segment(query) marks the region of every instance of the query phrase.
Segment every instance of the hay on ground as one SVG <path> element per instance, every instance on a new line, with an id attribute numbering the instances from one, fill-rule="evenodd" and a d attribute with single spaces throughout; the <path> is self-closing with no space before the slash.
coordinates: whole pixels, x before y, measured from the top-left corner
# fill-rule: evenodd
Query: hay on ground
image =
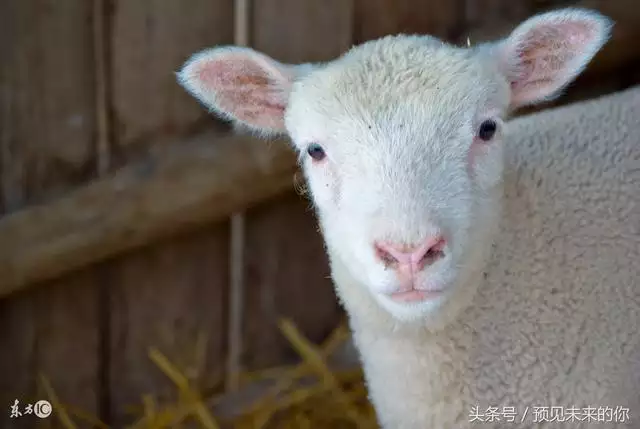
<path id="1" fill-rule="evenodd" d="M 186 422 L 208 429 L 266 429 L 345 428 L 372 429 L 377 427 L 375 414 L 368 400 L 361 368 L 352 361 L 342 362 L 334 357 L 350 338 L 345 324 L 340 325 L 321 346 L 315 345 L 302 335 L 290 320 L 282 320 L 279 325 L 283 335 L 302 360 L 296 365 L 276 367 L 256 372 L 241 373 L 238 391 L 213 394 L 200 391 L 194 387 L 191 379 L 155 347 L 149 349 L 149 360 L 174 384 L 178 394 L 175 402 L 158 403 L 152 393 L 142 396 L 137 419 L 129 428 L 154 429 L 179 427 Z M 54 406 L 55 414 L 64 428 L 71 429 L 85 426 L 81 424 L 76 425 L 73 420 L 101 428 L 109 428 L 106 424 L 73 407 L 62 405 L 45 377 L 41 379 Z"/>

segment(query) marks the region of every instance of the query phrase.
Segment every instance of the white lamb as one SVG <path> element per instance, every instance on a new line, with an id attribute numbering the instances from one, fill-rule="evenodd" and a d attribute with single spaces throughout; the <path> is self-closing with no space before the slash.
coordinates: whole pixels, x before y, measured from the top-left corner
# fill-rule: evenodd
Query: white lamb
<path id="1" fill-rule="evenodd" d="M 538 15 L 521 24 L 505 40 L 473 47 L 456 47 L 428 36 L 389 36 L 357 46 L 338 59 L 324 64 L 286 65 L 248 48 L 223 46 L 197 53 L 178 74 L 180 83 L 212 111 L 264 135 L 287 134 L 299 154 L 328 251 L 336 291 L 348 314 L 380 425 L 389 429 L 424 429 L 482 427 L 640 427 L 640 209 L 640 137 L 628 134 L 640 130 L 640 88 L 612 97 L 505 123 L 512 110 L 558 96 L 602 47 L 610 33 L 611 21 L 595 12 L 579 9 L 565 9 Z"/>

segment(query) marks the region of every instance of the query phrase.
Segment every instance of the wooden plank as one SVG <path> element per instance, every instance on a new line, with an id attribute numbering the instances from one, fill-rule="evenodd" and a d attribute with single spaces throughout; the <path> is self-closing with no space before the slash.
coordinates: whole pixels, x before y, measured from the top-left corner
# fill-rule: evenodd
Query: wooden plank
<path id="1" fill-rule="evenodd" d="M 198 169 L 206 164 L 209 172 L 222 172 L 221 164 L 244 168 L 234 161 L 244 146 L 231 144 L 215 148 L 217 133 L 208 133 L 190 144 L 172 141 L 166 137 L 192 130 L 199 121 L 208 127 L 218 123 L 176 84 L 174 73 L 192 53 L 211 45 L 230 42 L 232 38 L 232 0 L 197 0 L 186 6 L 182 3 L 153 0 L 138 2 L 115 0 L 114 4 L 112 58 L 113 101 L 115 122 L 113 166 L 129 163 L 139 154 L 145 155 L 164 141 L 180 145 L 169 149 L 161 162 L 154 153 L 142 165 L 142 176 L 166 175 L 161 186 L 145 192 L 147 204 L 156 195 L 166 203 L 138 206 L 136 216 L 172 219 L 173 226 L 158 226 L 159 237 L 170 237 L 164 233 L 182 231 L 184 227 L 209 222 L 209 216 L 201 211 L 222 210 L 230 201 L 216 192 L 195 201 L 193 191 L 211 183 L 236 185 L 229 178 L 196 178 Z M 224 351 L 226 313 L 224 307 L 226 288 L 226 227 L 217 226 L 123 255 L 108 264 L 106 276 L 110 285 L 110 300 L 108 390 L 110 423 L 118 428 L 133 420 L 131 414 L 141 416 L 140 409 L 130 409 L 129 405 L 141 405 L 142 394 L 151 394 L 162 399 L 175 398 L 176 388 L 148 357 L 149 346 L 155 346 L 180 366 L 193 365 L 200 332 L 205 333 L 208 346 L 199 381 L 205 386 L 220 368 Z M 245 153 L 259 170 L 265 159 Z M 181 190 L 181 182 L 187 175 L 189 183 Z M 170 205 L 179 210 L 171 214 L 166 210 Z M 262 142 L 254 142 L 262 150 L 267 149 Z M 136 240 L 140 246 L 152 238 Z M 180 204 L 181 197 L 173 194 L 173 189 L 185 198 Z M 135 222 L 128 227 L 141 231 Z M 127 246 L 117 252 L 135 247 Z"/>
<path id="2" fill-rule="evenodd" d="M 296 357 L 277 326 L 278 317 L 290 317 L 309 338 L 318 344 L 334 328 L 342 315 L 331 281 L 327 258 L 314 214 L 307 199 L 295 194 L 285 194 L 270 204 L 258 208 L 248 213 L 245 286 L 246 310 L 243 364 L 250 368 L 259 368 L 280 364 Z"/>
<path id="3" fill-rule="evenodd" d="M 95 159 L 94 136 L 95 129 L 92 3 L 85 0 L 71 0 L 63 2 L 35 0 L 7 0 L 0 3 L 0 176 L 1 190 L 0 213 L 12 213 L 27 206 L 53 199 L 95 176 Z M 99 414 L 100 376 L 98 354 L 98 330 L 97 291 L 91 270 L 86 270 L 0 302 L 0 395 L 7 414 L 9 404 L 17 399 L 24 405 L 46 397 L 38 387 L 38 373 L 44 372 L 62 401 L 72 403 L 91 414 Z M 39 419 L 33 415 L 11 420 L 6 413 L 0 421 L 1 427 L 36 427 Z M 5 240 L 8 236 L 0 233 L 0 253 L 11 252 L 15 246 Z M 61 427 L 53 418 L 47 421 L 53 427 Z"/>
<path id="4" fill-rule="evenodd" d="M 22 404 L 37 398 L 36 375 L 34 370 L 37 362 L 36 350 L 37 338 L 37 328 L 36 303 L 31 290 L 0 301 L 0 348 L 6 352 L 0 353 L 0 402 L 7 407 L 17 400 Z M 27 428 L 31 422 L 26 422 L 26 419 L 10 419 L 10 415 L 5 414 L 0 421 L 10 428 Z"/>
<path id="5" fill-rule="evenodd" d="M 0 401 L 7 406 L 18 398 L 22 410 L 27 403 L 33 404 L 38 400 L 48 398 L 39 381 L 39 374 L 43 374 L 50 382 L 61 402 L 95 416 L 100 414 L 100 391 L 101 387 L 99 354 L 100 348 L 99 330 L 100 322 L 99 298 L 97 294 L 99 281 L 93 269 L 87 269 L 50 283 L 47 287 L 33 289 L 0 301 L 0 347 L 3 351 L 0 355 Z M 8 415 L 2 415 L 2 427 L 34 427 L 38 419 L 32 415 L 10 420 Z M 59 423 L 53 423 L 52 427 L 60 427 Z M 85 424 L 79 427 L 89 427 Z"/>
<path id="6" fill-rule="evenodd" d="M 616 71 L 623 71 L 627 66 L 634 65 L 637 69 L 640 62 L 640 47 L 637 43 L 640 38 L 640 9 L 637 2 L 633 0 L 582 0 L 579 5 L 595 9 L 612 18 L 615 22 L 611 39 L 595 59 L 586 72 L 588 77 L 593 76 L 595 80 L 597 76 L 604 77 Z"/>
<path id="7" fill-rule="evenodd" d="M 0 297 L 32 283 L 48 279 L 186 229 L 225 218 L 230 213 L 265 200 L 293 186 L 293 176 L 296 170 L 295 155 L 286 141 L 277 141 L 270 144 L 250 137 L 220 137 L 216 132 L 207 132 L 154 153 L 141 163 L 129 166 L 110 176 L 99 180 L 50 204 L 30 208 L 6 217 L 0 222 Z"/>
<path id="8" fill-rule="evenodd" d="M 332 59 L 350 47 L 352 43 L 353 0 L 312 0 L 308 1 L 290 0 L 259 0 L 252 3 L 253 28 L 252 26 L 251 46 L 285 62 L 302 62 L 325 61 Z"/>
<path id="9" fill-rule="evenodd" d="M 355 41 L 359 43 L 381 37 L 390 34 L 403 33 L 430 34 L 439 38 L 450 39 L 458 37 L 460 23 L 464 10 L 460 0 L 446 2 L 435 0 L 357 0 L 355 18 Z"/>
<path id="10" fill-rule="evenodd" d="M 7 0 L 0 2 L 0 149 L 0 178 L 2 193 L 0 212 L 12 212 L 30 203 L 53 197 L 94 176 L 93 161 L 94 104 L 91 23 L 91 2 L 84 0 L 71 0 L 63 2 L 32 0 Z"/>
<path id="11" fill-rule="evenodd" d="M 128 413 L 132 406 L 141 405 L 142 395 L 152 394 L 158 401 L 175 400 L 176 387 L 148 357 L 149 347 L 156 347 L 183 371 L 192 375 L 200 389 L 210 389 L 222 375 L 226 342 L 227 294 L 228 270 L 227 250 L 228 230 L 226 223 L 201 229 L 162 243 L 119 256 L 116 260 L 110 261 L 107 276 L 111 292 L 110 309 L 111 313 L 109 367 L 110 416 L 113 427 L 123 427 L 135 417 Z M 204 360 L 198 365 L 198 338 L 201 333 L 205 335 Z M 138 419 L 142 414 L 139 408 L 133 408 Z"/>
<path id="12" fill-rule="evenodd" d="M 226 335 L 227 248 L 228 232 L 225 224 L 186 235 L 174 241 L 159 244 L 124 255 L 110 265 L 111 301 L 110 405 L 111 423 L 119 427 L 132 420 L 127 405 L 139 404 L 143 394 L 157 395 L 160 400 L 175 398 L 175 387 L 148 358 L 148 347 L 155 346 L 179 365 L 192 365 L 199 332 L 205 332 L 208 343 L 205 366 L 199 380 L 203 387 L 210 387 L 213 378 L 222 369 Z M 116 163 L 131 160 L 135 154 L 150 151 L 150 142 L 157 146 L 167 136 L 199 126 L 214 127 L 217 121 L 177 85 L 173 74 L 193 52 L 221 43 L 231 43 L 233 36 L 233 0 L 197 0 L 186 7 L 180 2 L 148 1 L 140 3 L 116 0 L 113 59 L 114 102 L 116 121 Z M 262 142 L 239 139 L 223 142 L 216 138 L 217 133 L 208 133 L 192 145 L 178 143 L 180 149 L 192 148 L 182 155 L 170 153 L 164 166 L 154 170 L 167 174 L 161 186 L 152 191 L 161 193 L 168 206 L 143 209 L 154 217 L 166 217 L 169 205 L 179 209 L 171 215 L 174 226 L 160 226 L 159 230 L 180 232 L 184 226 L 212 222 L 227 216 L 236 205 L 233 201 L 244 191 L 237 188 L 226 197 L 217 192 L 196 196 L 213 182 L 233 187 L 240 184 L 233 176 L 250 164 L 264 172 L 274 165 L 276 170 L 284 165 L 270 162 L 285 159 L 287 173 L 281 172 L 279 187 L 291 183 L 292 167 L 291 151 L 283 144 L 272 151 Z M 253 177 L 242 186 L 251 192 L 256 188 L 252 182 L 269 183 L 250 173 Z M 167 195 L 171 188 L 179 194 Z M 217 179 L 210 174 L 223 174 Z"/>
<path id="13" fill-rule="evenodd" d="M 289 195 L 278 201 L 247 214 L 245 245 L 244 327 L 242 364 L 250 369 L 283 362 L 290 351 L 276 324 L 278 316 L 291 316 L 305 334 L 318 341 L 334 327 L 341 313 L 328 277 L 328 268 L 320 236 L 315 230 L 315 219 L 306 202 L 295 195 Z M 343 0 L 319 0 L 302 2 L 298 0 L 262 0 L 253 2 L 251 46 L 285 62 L 309 62 L 330 60 L 339 55 L 350 47 L 352 42 L 353 2 Z"/>
<path id="14" fill-rule="evenodd" d="M 113 85 L 113 104 L 116 130 L 114 162 L 120 164 L 127 161 L 132 155 L 132 151 L 145 152 L 148 145 L 160 141 L 162 136 L 171 135 L 192 127 L 195 122 L 203 121 L 210 126 L 217 121 L 205 112 L 176 82 L 174 74 L 189 56 L 202 49 L 218 44 L 232 43 L 233 37 L 233 0 L 190 0 L 188 4 L 178 1 L 150 0 L 140 1 L 114 0 L 113 8 L 112 69 L 111 74 Z"/>

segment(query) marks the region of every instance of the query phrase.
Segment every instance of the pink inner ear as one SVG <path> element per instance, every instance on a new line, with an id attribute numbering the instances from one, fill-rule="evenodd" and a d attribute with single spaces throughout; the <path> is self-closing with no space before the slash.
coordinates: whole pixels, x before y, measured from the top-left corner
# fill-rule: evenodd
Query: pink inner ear
<path id="1" fill-rule="evenodd" d="M 262 67 L 254 60 L 230 56 L 206 61 L 195 70 L 196 79 L 206 88 L 213 88 L 216 94 L 216 101 L 219 108 L 230 113 L 238 119 L 259 127 L 281 128 L 286 107 L 286 93 L 289 83 L 284 75 L 279 77 L 270 75 L 269 71 Z"/>
<path id="2" fill-rule="evenodd" d="M 544 25 L 529 31 L 526 38 L 521 42 L 518 56 L 520 69 L 518 75 L 511 83 L 515 99 L 529 99 L 544 98 L 564 84 L 575 75 L 577 66 L 574 61 L 576 57 L 583 56 L 585 51 L 596 36 L 596 28 L 587 22 L 574 22 Z"/>

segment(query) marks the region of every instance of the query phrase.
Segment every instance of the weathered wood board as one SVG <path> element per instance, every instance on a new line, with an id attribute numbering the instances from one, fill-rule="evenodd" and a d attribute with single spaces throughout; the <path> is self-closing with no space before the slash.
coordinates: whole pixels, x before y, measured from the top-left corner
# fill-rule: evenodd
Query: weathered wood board
<path id="1" fill-rule="evenodd" d="M 94 79 L 91 17 L 92 3 L 84 0 L 71 0 L 63 2 L 28 0 L 7 0 L 0 3 L 0 213 L 13 212 L 33 202 L 51 199 L 95 176 L 93 138 L 94 128 Z"/>
<path id="2" fill-rule="evenodd" d="M 0 4 L 0 213 L 14 213 L 34 204 L 46 204 L 96 176 L 94 135 L 95 131 L 94 60 L 92 24 L 92 3 L 84 0 L 71 0 L 63 2 L 28 0 L 6 0 Z M 44 287 L 36 285 L 32 289 L 0 301 L 0 393 L 3 412 L 0 421 L 1 427 L 33 427 L 38 419 L 32 415 L 10 420 L 9 406 L 17 398 L 22 406 L 46 397 L 39 384 L 38 373 L 44 373 L 63 402 L 70 402 L 92 414 L 99 414 L 100 390 L 98 290 L 93 268 L 89 267 L 62 279 L 55 280 Z M 0 234 L 0 249 L 10 252 L 14 249 L 5 236 Z"/>
<path id="3" fill-rule="evenodd" d="M 116 428 L 133 419 L 132 412 L 140 418 L 143 394 L 153 395 L 160 401 L 175 398 L 176 387 L 149 357 L 149 347 L 155 347 L 175 364 L 198 380 L 198 387 L 210 389 L 223 374 L 226 348 L 228 263 L 227 254 L 228 230 L 226 223 L 222 223 L 183 235 L 121 256 L 106 264 L 106 282 L 110 285 L 109 314 L 108 384 L 107 389 L 110 400 L 109 417 Z M 198 345 L 201 334 L 207 340 Z"/>
<path id="4" fill-rule="evenodd" d="M 189 131 L 195 126 L 216 127 L 217 122 L 176 83 L 175 73 L 194 52 L 216 45 L 233 43 L 233 0 L 192 0 L 188 2 L 157 0 L 131 1 L 116 0 L 112 3 L 112 30 L 110 39 L 111 49 L 110 74 L 112 82 L 112 95 L 114 130 L 113 166 L 118 166 L 130 161 L 132 157 L 145 153 L 149 146 L 165 141 L 165 137 Z"/>

